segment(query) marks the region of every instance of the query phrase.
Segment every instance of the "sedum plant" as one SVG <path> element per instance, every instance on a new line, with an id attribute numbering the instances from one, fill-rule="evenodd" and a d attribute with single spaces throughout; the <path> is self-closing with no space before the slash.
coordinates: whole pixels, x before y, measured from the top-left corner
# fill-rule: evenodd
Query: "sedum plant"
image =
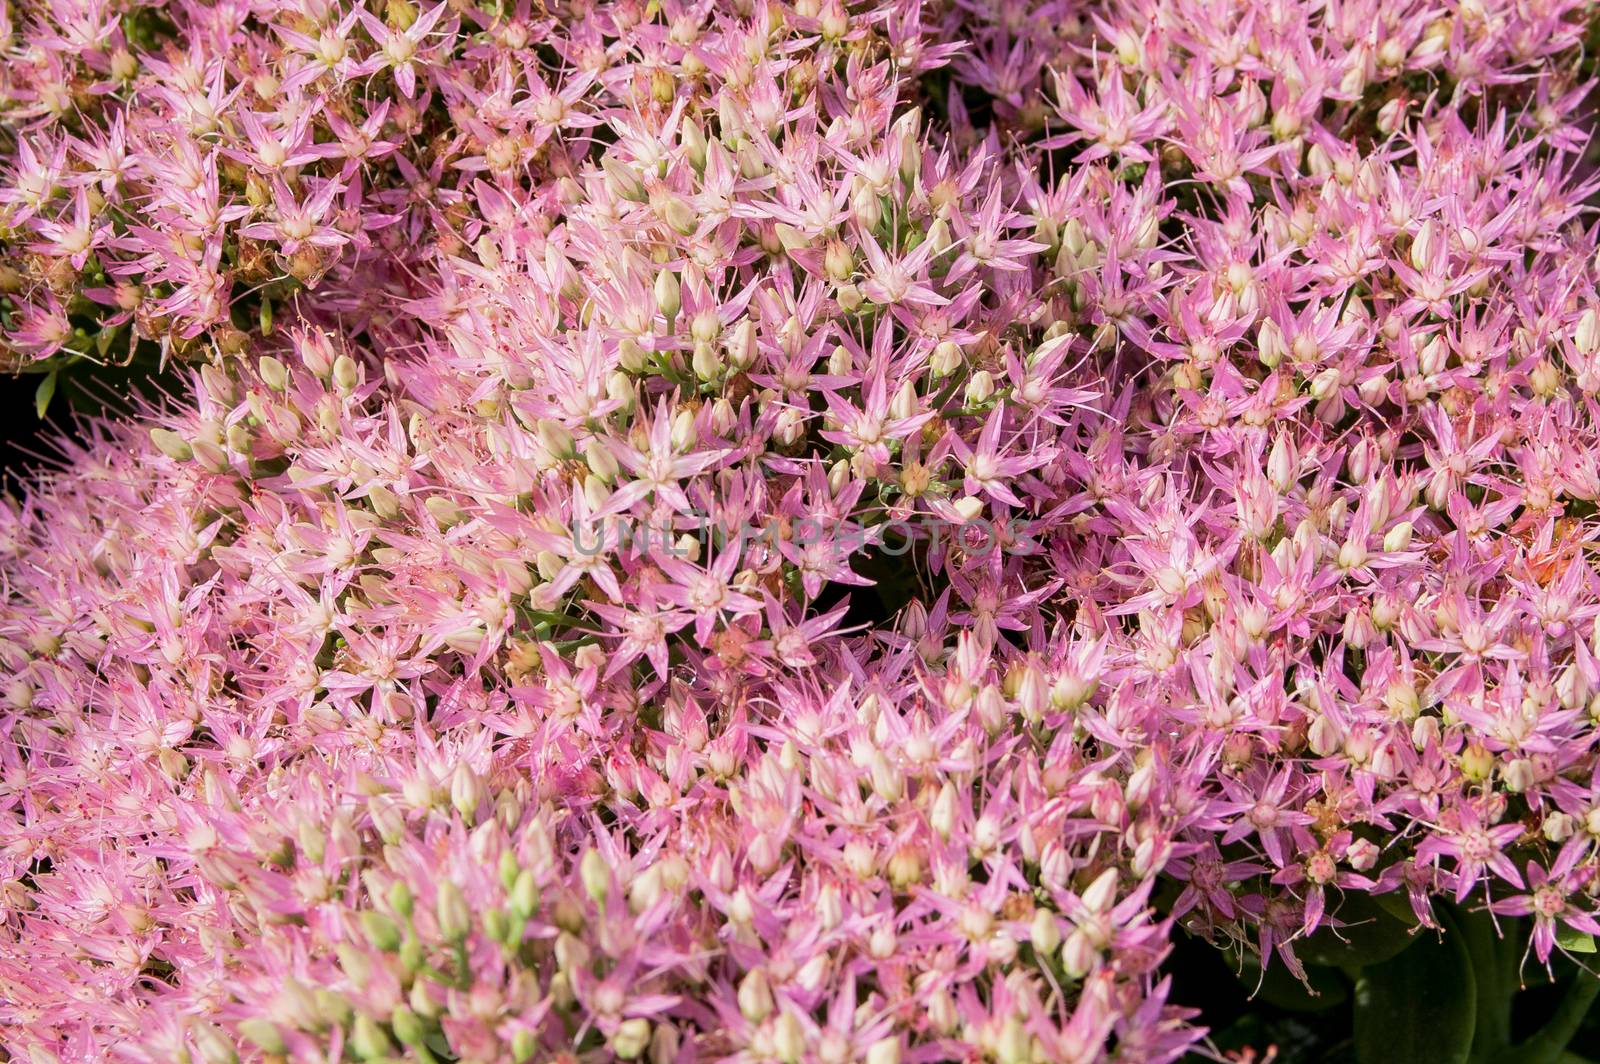
<path id="1" fill-rule="evenodd" d="M 1586 6 L 1576 2 L 878 3 L 130 4 L 59 0 L 4 12 L 3 344 L 15 368 L 144 358 L 174 374 L 167 399 L 91 424 L 0 510 L 0 1048 L 27 1061 L 301 1061 L 1168 1061 L 1207 1047 L 1209 1020 L 1173 988 L 1174 947 L 1215 946 L 1261 1002 L 1347 1006 L 1360 1060 L 1559 1060 L 1593 1000 L 1600 829 L 1600 581 L 1595 571 L 1600 314 L 1586 147 Z M 1515 993 L 1542 972 L 1563 985 L 1538 1031 L 1514 1024 Z"/>

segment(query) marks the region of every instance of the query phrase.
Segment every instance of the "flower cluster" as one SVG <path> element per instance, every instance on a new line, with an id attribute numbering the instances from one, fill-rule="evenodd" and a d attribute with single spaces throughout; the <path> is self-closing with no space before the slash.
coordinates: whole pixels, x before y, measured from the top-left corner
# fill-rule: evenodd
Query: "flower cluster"
<path id="1" fill-rule="evenodd" d="M 1 25 L 0 99 L 16 132 L 0 200 L 6 345 L 21 359 L 144 339 L 190 361 L 186 393 L 127 422 L 96 424 L 0 512 L 0 1048 L 30 1061 L 586 1060 L 848 1062 L 1176 1060 L 1204 1033 L 1170 998 L 1163 962 L 1175 934 L 1195 934 L 1293 971 L 1336 948 L 1361 896 L 1405 924 L 1434 925 L 1445 902 L 1531 918 L 1541 963 L 1566 931 L 1600 931 L 1600 581 L 1593 562 L 1600 481 L 1600 267 L 1584 220 L 1582 4 L 1120 0 L 1094 5 L 827 0 L 486 5 L 58 0 Z"/>

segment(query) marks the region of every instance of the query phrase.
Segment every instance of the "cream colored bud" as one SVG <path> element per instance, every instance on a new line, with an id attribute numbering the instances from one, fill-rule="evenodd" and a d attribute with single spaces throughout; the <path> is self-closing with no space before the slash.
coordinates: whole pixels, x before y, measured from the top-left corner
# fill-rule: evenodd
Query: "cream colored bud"
<path id="1" fill-rule="evenodd" d="M 610 870 L 604 859 L 595 848 L 588 848 L 580 861 L 580 878 L 585 890 L 596 903 L 603 905 L 610 890 L 611 880 Z"/>
<path id="2" fill-rule="evenodd" d="M 901 1058 L 901 1043 L 899 1038 L 895 1036 L 890 1036 L 878 1040 L 869 1047 L 866 1056 L 866 1064 L 900 1064 Z"/>
<path id="3" fill-rule="evenodd" d="M 287 390 L 289 377 L 288 370 L 283 362 L 272 356 L 262 356 L 258 361 L 258 369 L 260 377 L 265 385 L 272 390 L 282 392 Z"/>
<path id="4" fill-rule="evenodd" d="M 1430 218 L 1423 223 L 1413 240 L 1409 254 L 1409 259 L 1413 268 L 1419 271 L 1427 270 L 1438 238 L 1438 226 L 1434 219 Z"/>
<path id="5" fill-rule="evenodd" d="M 450 780 L 450 802 L 469 823 L 483 798 L 483 782 L 466 762 L 456 764 L 456 770 Z"/>
<path id="6" fill-rule="evenodd" d="M 694 446 L 698 439 L 694 412 L 688 409 L 680 409 L 673 417 L 671 424 L 670 441 L 676 451 L 685 452 Z"/>
<path id="7" fill-rule="evenodd" d="M 1517 795 L 1526 792 L 1535 782 L 1536 774 L 1533 762 L 1525 758 L 1518 758 L 1502 766 L 1500 772 L 1501 778 L 1506 790 Z"/>
<path id="8" fill-rule="evenodd" d="M 828 371 L 830 375 L 839 376 L 849 375 L 853 370 L 853 358 L 850 351 L 842 345 L 836 345 L 829 354 Z"/>
<path id="9" fill-rule="evenodd" d="M 1481 743 L 1474 742 L 1466 747 L 1459 756 L 1459 767 L 1464 778 L 1472 782 L 1481 782 L 1488 779 L 1493 769 L 1494 757 Z"/>
<path id="10" fill-rule="evenodd" d="M 609 446 L 598 438 L 591 437 L 585 444 L 583 449 L 586 463 L 593 474 L 608 484 L 613 482 L 619 471 L 619 463 Z"/>
<path id="11" fill-rule="evenodd" d="M 233 1043 L 221 1029 L 209 1023 L 199 1023 L 191 1030 L 192 1038 L 205 1064 L 238 1064 L 239 1058 Z"/>
<path id="12" fill-rule="evenodd" d="M 1030 940 L 1037 954 L 1042 957 L 1052 955 L 1059 946 L 1062 940 L 1058 918 L 1054 912 L 1048 909 L 1042 908 L 1036 911 L 1030 930 Z"/>
<path id="13" fill-rule="evenodd" d="M 806 1046 L 806 1032 L 799 1018 L 791 1011 L 785 1010 L 778 1018 L 774 1025 L 772 1036 L 773 1053 L 782 1064 L 798 1064 L 804 1054 Z"/>
<path id="14" fill-rule="evenodd" d="M 1269 455 L 1267 466 L 1268 479 L 1280 494 L 1287 493 L 1298 479 L 1298 459 L 1295 446 L 1287 433 L 1278 436 Z"/>
<path id="15" fill-rule="evenodd" d="M 547 418 L 537 421 L 536 434 L 539 442 L 552 457 L 559 460 L 571 459 L 576 456 L 575 440 L 571 432 L 558 422 Z"/>
<path id="16" fill-rule="evenodd" d="M 668 226 L 681 235 L 688 236 L 698 229 L 698 221 L 692 208 L 687 201 L 676 195 L 664 196 L 659 212 L 662 219 Z"/>
<path id="17" fill-rule="evenodd" d="M 1083 979 L 1093 968 L 1099 957 L 1099 952 L 1088 934 L 1081 927 L 1074 930 L 1066 939 L 1062 946 L 1061 959 L 1063 969 L 1068 978 L 1075 980 Z"/>
<path id="18" fill-rule="evenodd" d="M 755 364 L 758 353 L 755 322 L 746 318 L 735 327 L 732 338 L 728 346 L 728 356 L 733 365 L 741 370 L 746 370 Z"/>
<path id="19" fill-rule="evenodd" d="M 697 378 L 708 382 L 717 380 L 722 376 L 725 368 L 723 361 L 717 348 L 713 344 L 701 342 L 695 345 L 691 360 L 691 364 Z"/>
<path id="20" fill-rule="evenodd" d="M 611 1037 L 610 1044 L 612 1051 L 619 1059 L 630 1060 L 638 1058 L 651 1043 L 651 1024 L 647 1019 L 636 1017 L 621 1023 Z"/>
<path id="21" fill-rule="evenodd" d="M 355 360 L 348 355 L 342 353 L 334 361 L 332 369 L 332 376 L 336 387 L 341 394 L 349 395 L 358 385 L 360 380 L 360 369 Z"/>
<path id="22" fill-rule="evenodd" d="M 915 387 L 911 381 L 907 380 L 900 386 L 890 404 L 889 413 L 890 417 L 897 420 L 910 418 L 914 416 L 918 408 L 918 398 Z"/>
<path id="23" fill-rule="evenodd" d="M 1571 837 L 1575 829 L 1575 819 L 1567 813 L 1557 811 L 1547 814 L 1542 823 L 1541 828 L 1542 833 L 1549 842 L 1558 844 Z"/>
<path id="24" fill-rule="evenodd" d="M 670 270 L 662 270 L 656 277 L 654 284 L 654 296 L 658 309 L 670 324 L 675 319 L 681 307 L 681 287 L 676 273 Z"/>
<path id="25" fill-rule="evenodd" d="M 836 284 L 847 280 L 853 275 L 855 267 L 853 253 L 843 241 L 836 239 L 830 241 L 825 252 L 824 266 L 827 277 Z"/>
<path id="26" fill-rule="evenodd" d="M 953 503 L 954 508 L 961 519 L 963 523 L 972 521 L 985 511 L 985 505 L 982 499 L 976 496 L 964 496 Z"/>
<path id="27" fill-rule="evenodd" d="M 751 1023 L 760 1023 L 770 1015 L 774 1008 L 774 1001 L 764 969 L 758 968 L 749 972 L 740 983 L 737 993 L 737 998 L 741 1014 Z"/>
<path id="28" fill-rule="evenodd" d="M 996 389 L 992 374 L 987 370 L 979 370 L 970 377 L 965 392 L 965 398 L 968 406 L 977 406 L 983 404 L 994 395 Z"/>
<path id="29" fill-rule="evenodd" d="M 1574 344 L 1583 355 L 1592 355 L 1600 350 L 1600 311 L 1591 306 L 1584 312 L 1574 330 L 1573 337 Z"/>
<path id="30" fill-rule="evenodd" d="M 194 451 L 190 443 L 173 431 L 157 427 L 149 430 L 150 439 L 167 457 L 180 462 L 186 462 L 194 458 Z"/>
<path id="31" fill-rule="evenodd" d="M 613 193 L 623 199 L 643 203 L 647 198 L 639 173 L 630 165 L 622 162 L 613 155 L 607 154 L 602 160 L 602 167 Z"/>

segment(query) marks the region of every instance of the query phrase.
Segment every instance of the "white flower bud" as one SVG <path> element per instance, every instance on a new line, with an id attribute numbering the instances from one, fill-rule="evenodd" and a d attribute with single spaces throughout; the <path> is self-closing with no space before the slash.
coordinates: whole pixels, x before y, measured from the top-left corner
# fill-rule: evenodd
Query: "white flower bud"
<path id="1" fill-rule="evenodd" d="M 1552 843 L 1560 843 L 1571 837 L 1575 829 L 1575 819 L 1570 815 L 1563 812 L 1556 811 L 1550 813 L 1544 818 L 1541 829 L 1545 838 Z"/>
<path id="2" fill-rule="evenodd" d="M 619 463 L 609 446 L 597 438 L 591 438 L 585 443 L 584 450 L 585 460 L 592 473 L 608 484 L 613 482 L 619 471 Z"/>
<path id="3" fill-rule="evenodd" d="M 758 968 L 749 972 L 741 982 L 737 992 L 737 998 L 740 1010 L 745 1019 L 752 1023 L 759 1023 L 772 1013 L 775 1005 L 764 968 Z"/>
<path id="4" fill-rule="evenodd" d="M 1536 774 L 1533 762 L 1526 758 L 1518 758 L 1502 766 L 1500 772 L 1501 778 L 1506 790 L 1516 794 L 1524 793 L 1534 784 Z"/>
<path id="5" fill-rule="evenodd" d="M 1423 223 L 1413 240 L 1409 255 L 1410 262 L 1414 269 L 1422 271 L 1428 268 L 1438 236 L 1436 222 L 1430 218 Z"/>
<path id="6" fill-rule="evenodd" d="M 946 340 L 940 342 L 933 351 L 931 358 L 931 367 L 936 377 L 945 377 L 956 371 L 962 363 L 962 353 L 958 345 L 952 341 Z"/>
<path id="7" fill-rule="evenodd" d="M 149 430 L 150 439 L 167 457 L 180 462 L 190 461 L 194 456 L 194 451 L 190 443 L 173 431 L 157 427 Z"/>
<path id="8" fill-rule="evenodd" d="M 233 1044 L 220 1028 L 208 1023 L 199 1023 L 192 1029 L 192 1037 L 205 1064 L 238 1064 L 239 1057 Z"/>
<path id="9" fill-rule="evenodd" d="M 358 385 L 360 380 L 360 368 L 356 361 L 348 355 L 342 353 L 334 361 L 332 371 L 333 382 L 341 394 L 349 395 Z"/>
<path id="10" fill-rule="evenodd" d="M 434 919 L 438 924 L 438 932 L 453 942 L 465 937 L 472 923 L 472 912 L 467 905 L 466 895 L 450 880 L 438 880 L 438 886 L 434 901 Z"/>
<path id="11" fill-rule="evenodd" d="M 1380 855 L 1379 847 L 1371 841 L 1366 839 L 1356 839 L 1350 843 L 1346 851 L 1346 859 L 1352 868 L 1357 871 L 1367 871 L 1374 867 Z"/>
<path id="12" fill-rule="evenodd" d="M 451 783 L 451 801 L 459 813 L 470 823 L 483 796 L 483 788 L 480 778 L 467 762 L 460 762 L 455 769 Z"/>
<path id="13" fill-rule="evenodd" d="M 1267 466 L 1268 478 L 1280 494 L 1287 492 L 1298 479 L 1298 459 L 1295 446 L 1287 433 L 1278 436 L 1269 455 Z"/>
<path id="14" fill-rule="evenodd" d="M 566 460 L 576 456 L 575 441 L 572 433 L 559 423 L 551 419 L 541 419 L 537 422 L 536 434 L 540 443 L 550 455 L 558 460 Z"/>
<path id="15" fill-rule="evenodd" d="M 597 850 L 591 847 L 585 851 L 580 862 L 580 879 L 587 894 L 599 905 L 603 905 L 610 890 L 611 882 L 610 870 L 604 859 Z"/>
<path id="16" fill-rule="evenodd" d="M 899 420 L 910 418 L 915 415 L 918 407 L 918 398 L 915 387 L 911 381 L 907 380 L 900 386 L 890 404 L 889 413 L 891 418 Z"/>
<path id="17" fill-rule="evenodd" d="M 1081 979 L 1092 970 L 1100 953 L 1082 927 L 1074 930 L 1067 938 L 1062 947 L 1061 960 L 1066 975 L 1073 980 Z"/>
<path id="18" fill-rule="evenodd" d="M 889 1036 L 881 1039 L 873 1043 L 868 1049 L 866 1057 L 866 1064 L 900 1064 L 901 1058 L 901 1044 L 899 1038 L 895 1036 Z"/>
<path id="19" fill-rule="evenodd" d="M 1118 870 L 1113 867 L 1104 870 L 1083 893 L 1082 900 L 1085 907 L 1095 913 L 1108 913 L 1115 903 L 1118 880 Z"/>
<path id="20" fill-rule="evenodd" d="M 722 377 L 724 370 L 724 364 L 716 345 L 704 342 L 696 342 L 690 364 L 697 378 L 703 381 L 712 382 Z"/>
<path id="21" fill-rule="evenodd" d="M 612 1051 L 619 1059 L 630 1060 L 638 1058 L 651 1043 L 651 1025 L 647 1019 L 636 1017 L 622 1022 L 611 1037 L 610 1044 Z"/>
<path id="22" fill-rule="evenodd" d="M 984 512 L 985 506 L 984 502 L 979 496 L 964 496 L 954 502 L 953 506 L 963 523 L 972 521 L 978 517 Z"/>
<path id="23" fill-rule="evenodd" d="M 992 374 L 987 370 L 979 370 L 969 379 L 965 392 L 965 398 L 968 406 L 977 406 L 982 404 L 994 395 L 996 389 Z"/>
<path id="24" fill-rule="evenodd" d="M 258 370 L 261 380 L 269 389 L 281 392 L 286 391 L 289 377 L 287 368 L 283 362 L 272 356 L 262 356 L 258 361 Z"/>
<path id="25" fill-rule="evenodd" d="M 1592 355 L 1600 350 L 1600 311 L 1591 306 L 1584 312 L 1574 330 L 1573 341 L 1579 352 L 1585 355 Z"/>
<path id="26" fill-rule="evenodd" d="M 693 412 L 687 409 L 681 409 L 672 418 L 670 440 L 674 449 L 680 452 L 685 452 L 694 446 L 698 438 L 697 430 Z"/>
<path id="27" fill-rule="evenodd" d="M 647 196 L 638 173 L 632 166 L 622 162 L 613 155 L 607 154 L 602 160 L 602 168 L 613 193 L 620 198 L 641 203 L 646 201 Z"/>
<path id="28" fill-rule="evenodd" d="M 1030 930 L 1030 939 L 1036 952 L 1041 956 L 1046 956 L 1055 952 L 1062 940 L 1059 923 L 1055 913 L 1048 909 L 1042 908 L 1036 911 Z"/>
<path id="29" fill-rule="evenodd" d="M 670 324 L 676 317 L 681 307 L 681 287 L 676 273 L 671 270 L 663 270 L 655 277 L 654 288 L 654 296 L 658 309 Z"/>

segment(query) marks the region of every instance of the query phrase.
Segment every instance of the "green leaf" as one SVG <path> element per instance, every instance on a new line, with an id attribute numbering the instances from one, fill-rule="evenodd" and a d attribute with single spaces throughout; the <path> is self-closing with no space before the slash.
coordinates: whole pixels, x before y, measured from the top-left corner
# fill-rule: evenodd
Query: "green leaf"
<path id="1" fill-rule="evenodd" d="M 1561 948 L 1571 953 L 1596 953 L 1596 944 L 1593 935 L 1568 926 L 1560 925 L 1557 930 L 1556 941 Z"/>
<path id="2" fill-rule="evenodd" d="M 44 418 L 56 390 L 60 370 L 52 370 L 41 381 L 36 390 L 35 397 L 36 414 L 40 419 Z"/>
<path id="3" fill-rule="evenodd" d="M 1365 895 L 1387 913 L 1411 926 L 1416 924 L 1417 918 L 1408 894 L 1404 890 L 1375 895 Z"/>
<path id="4" fill-rule="evenodd" d="M 1402 1060 L 1410 1064 L 1465 1064 L 1472 1048 L 1476 1007 L 1475 980 L 1469 956 L 1459 934 L 1443 936 L 1426 935 L 1388 961 L 1363 968 L 1355 987 L 1354 1040 L 1357 1060 L 1363 1064 L 1388 1064 Z"/>
<path id="5" fill-rule="evenodd" d="M 1282 962 L 1274 961 L 1264 974 L 1255 956 L 1247 956 L 1238 976 L 1246 991 L 1255 999 L 1285 1010 L 1295 1012 L 1321 1012 L 1345 1003 L 1349 997 L 1349 985 L 1339 972 L 1334 969 L 1312 965 L 1305 966 L 1309 988 L 1293 976 Z"/>
<path id="6" fill-rule="evenodd" d="M 1339 968 L 1363 967 L 1384 962 L 1406 950 L 1415 939 L 1416 919 L 1403 920 L 1365 893 L 1351 892 L 1345 896 L 1334 915 L 1344 925 L 1336 928 L 1326 926 L 1295 945 L 1296 955 L 1306 963 Z"/>

